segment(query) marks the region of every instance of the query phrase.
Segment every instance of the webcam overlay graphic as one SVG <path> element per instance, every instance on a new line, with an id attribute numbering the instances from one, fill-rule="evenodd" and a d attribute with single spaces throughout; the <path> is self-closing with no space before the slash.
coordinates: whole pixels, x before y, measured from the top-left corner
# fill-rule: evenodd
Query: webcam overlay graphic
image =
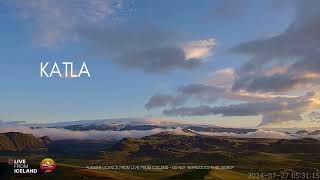
<path id="1" fill-rule="evenodd" d="M 55 161 L 49 158 L 46 158 L 42 160 L 40 164 L 40 168 L 41 172 L 46 173 L 52 173 L 56 168 L 56 163 L 54 162 Z"/>
<path id="2" fill-rule="evenodd" d="M 232 1 L 228 0 L 152 0 L 0 0 L 0 179 L 202 179 L 320 179 L 320 0 L 284 0 L 263 0 L 259 1 L 245 0 Z"/>

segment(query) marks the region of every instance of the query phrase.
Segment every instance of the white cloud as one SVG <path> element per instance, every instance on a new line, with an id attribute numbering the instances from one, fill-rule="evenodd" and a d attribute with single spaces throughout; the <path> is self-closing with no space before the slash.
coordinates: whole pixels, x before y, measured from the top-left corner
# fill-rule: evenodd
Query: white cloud
<path id="1" fill-rule="evenodd" d="M 9 126 L 7 127 L 0 127 L 0 133 L 9 132 L 19 132 L 28 134 L 32 134 L 37 137 L 47 136 L 53 140 L 70 139 L 83 139 L 106 140 L 119 140 L 125 137 L 139 138 L 142 137 L 162 132 L 167 130 L 158 128 L 150 130 L 146 130 L 116 131 L 98 131 L 94 130 L 86 131 L 74 131 L 65 129 L 51 128 L 42 128 L 32 129 L 28 127 L 22 126 Z"/>
<path id="2" fill-rule="evenodd" d="M 33 129 L 20 124 L 15 124 L 7 123 L 0 127 L 0 133 L 11 132 L 19 132 L 28 134 L 32 134 L 36 137 L 41 138 L 39 137 L 47 136 L 53 140 L 75 139 L 82 140 L 119 140 L 126 137 L 139 138 L 159 133 L 164 132 L 177 135 L 194 136 L 198 135 L 213 136 L 225 136 L 229 137 L 250 138 L 265 138 L 284 139 L 288 139 L 311 138 L 320 139 L 320 135 L 298 134 L 289 134 L 282 132 L 273 130 L 269 130 L 259 129 L 256 131 L 243 134 L 232 133 L 226 132 L 204 132 L 189 130 L 187 131 L 180 127 L 169 129 L 165 129 L 157 128 L 150 130 L 141 130 L 119 131 L 98 131 L 94 130 L 86 131 L 74 131 L 66 129 L 60 128 L 39 128 Z"/>
<path id="3" fill-rule="evenodd" d="M 213 38 L 209 38 L 209 39 L 194 41 L 188 42 L 182 46 L 185 53 L 186 57 L 187 60 L 192 59 L 202 59 L 212 55 L 212 51 L 213 49 L 216 45 L 216 40 Z"/>

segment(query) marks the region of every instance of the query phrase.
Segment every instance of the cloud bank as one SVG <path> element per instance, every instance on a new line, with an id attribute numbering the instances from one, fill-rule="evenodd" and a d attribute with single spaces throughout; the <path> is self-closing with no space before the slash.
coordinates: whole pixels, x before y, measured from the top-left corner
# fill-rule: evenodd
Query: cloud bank
<path id="1" fill-rule="evenodd" d="M 195 132 L 198 134 L 212 136 L 226 136 L 231 137 L 248 138 L 263 138 L 280 139 L 292 139 L 297 138 L 297 137 L 281 132 L 273 131 L 269 131 L 261 129 L 258 129 L 258 130 L 254 132 L 250 132 L 243 134 L 232 133 L 224 132 L 220 133 L 202 132 Z"/>
<path id="2" fill-rule="evenodd" d="M 68 140 L 72 139 L 81 140 L 120 140 L 125 137 L 138 138 L 156 134 L 158 133 L 165 132 L 176 135 L 194 136 L 198 135 L 215 136 L 221 136 L 241 138 L 263 138 L 284 139 L 311 138 L 320 139 L 320 135 L 312 135 L 296 134 L 289 134 L 282 132 L 267 130 L 259 129 L 254 132 L 250 132 L 243 134 L 232 133 L 224 132 L 204 132 L 194 131 L 190 130 L 186 131 L 182 128 L 179 127 L 171 129 L 162 129 L 158 128 L 150 130 L 138 131 L 139 130 L 123 131 L 97 131 L 93 130 L 89 131 L 73 131 L 65 129 L 55 128 L 42 128 L 32 129 L 28 127 L 22 126 L 8 126 L 6 127 L 0 127 L 0 133 L 11 132 L 19 132 L 23 133 L 32 134 L 39 138 L 45 136 L 47 136 L 53 140 Z"/>
<path id="3" fill-rule="evenodd" d="M 32 134 L 37 137 L 41 137 L 46 136 L 50 137 L 53 140 L 74 139 L 85 140 L 119 140 L 125 137 L 139 138 L 142 137 L 166 131 L 165 129 L 158 129 L 160 128 L 150 130 L 140 131 L 136 130 L 128 131 L 97 131 L 93 130 L 87 131 L 73 131 L 65 129 L 51 128 L 42 128 L 32 129 L 28 127 L 21 126 L 19 127 L 0 127 L 0 133 L 9 132 L 19 132 L 28 134 Z"/>

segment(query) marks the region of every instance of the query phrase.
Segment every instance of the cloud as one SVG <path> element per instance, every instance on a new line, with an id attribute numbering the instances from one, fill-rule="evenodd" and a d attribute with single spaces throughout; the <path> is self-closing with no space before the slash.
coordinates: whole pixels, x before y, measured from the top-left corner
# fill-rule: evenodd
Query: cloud
<path id="1" fill-rule="evenodd" d="M 180 127 L 169 129 L 156 128 L 151 130 L 141 130 L 119 131 L 108 131 L 110 130 L 102 131 L 91 130 L 89 131 L 74 131 L 66 129 L 60 128 L 48 128 L 44 127 L 40 128 L 32 128 L 22 125 L 14 125 L 8 124 L 8 125 L 0 127 L 0 133 L 11 132 L 19 132 L 29 134 L 33 134 L 35 137 L 39 138 L 47 135 L 50 139 L 55 140 L 75 139 L 84 140 L 119 140 L 126 137 L 139 138 L 155 134 L 162 132 L 167 132 L 179 135 L 183 135 L 194 136 L 194 134 L 186 132 Z"/>
<path id="2" fill-rule="evenodd" d="M 116 58 L 114 62 L 118 63 L 123 67 L 130 69 L 143 69 L 144 72 L 149 73 L 153 73 L 157 74 L 166 73 L 175 69 L 192 69 L 199 66 L 201 63 L 201 59 L 186 59 L 184 52 L 180 48 L 176 47 L 158 47 L 160 48 L 147 49 L 142 51 L 136 52 L 132 52 L 126 53 L 117 58 Z"/>
<path id="3" fill-rule="evenodd" d="M 212 38 L 208 38 L 210 39 L 195 41 L 187 42 L 183 47 L 183 49 L 185 53 L 186 59 L 200 59 L 205 58 L 211 55 L 212 55 L 212 50 L 216 45 L 216 40 Z"/>
<path id="4" fill-rule="evenodd" d="M 262 126 L 273 123 L 279 123 L 285 121 L 298 121 L 302 120 L 301 114 L 307 112 L 308 112 L 320 107 L 319 95 L 314 93 L 309 93 L 303 96 L 293 98 L 289 98 L 281 97 L 273 98 L 267 101 L 252 102 L 246 103 L 234 104 L 226 106 L 220 106 L 212 107 L 204 105 L 193 107 L 187 107 L 173 108 L 168 110 L 164 110 L 163 113 L 168 116 L 200 116 L 215 115 L 219 114 L 225 116 L 249 116 L 262 115 L 262 121 L 259 126 Z"/>
<path id="5" fill-rule="evenodd" d="M 65 129 L 51 128 L 42 128 L 32 129 L 28 127 L 22 126 L 15 126 L 17 127 L 12 126 L 6 127 L 0 127 L 0 133 L 9 132 L 19 132 L 23 133 L 32 134 L 37 137 L 47 136 L 51 138 L 52 140 L 73 139 L 78 139 L 85 140 L 83 139 L 104 140 L 119 140 L 125 137 L 139 138 L 142 137 L 166 131 L 165 129 L 160 129 L 160 128 L 149 130 L 140 131 L 136 130 L 128 131 L 97 131 L 93 130 L 89 131 L 73 131 Z"/>
<path id="6" fill-rule="evenodd" d="M 175 96 L 159 94 L 154 94 L 156 95 L 153 95 L 147 103 L 146 102 L 145 108 L 149 110 L 154 108 L 168 106 L 166 105 L 174 106 L 183 105 L 186 100 L 184 96 Z"/>
<path id="7" fill-rule="evenodd" d="M 177 122 L 173 119 L 161 118 L 145 118 L 143 122 L 143 124 L 152 125 L 158 125 L 162 126 L 171 125 L 169 126 L 174 125 L 181 125 L 181 124 Z M 184 125 L 186 125 L 185 123 Z"/>
<path id="8" fill-rule="evenodd" d="M 171 108 L 163 111 L 164 114 L 170 116 L 205 116 L 212 115 L 235 116 L 262 116 L 262 121 L 260 126 L 290 122 L 303 120 L 302 115 L 314 111 L 319 108 L 319 95 L 315 92 L 319 91 L 320 74 L 319 70 L 320 66 L 319 56 L 320 38 L 320 11 L 318 7 L 319 2 L 297 2 L 293 22 L 289 25 L 285 31 L 276 35 L 243 43 L 231 49 L 230 52 L 244 54 L 251 58 L 236 70 L 229 68 L 219 70 L 213 73 L 206 79 L 205 84 L 192 84 L 180 87 L 177 91 L 175 96 L 181 96 L 185 97 L 185 104 L 192 98 L 211 103 L 221 99 L 240 102 L 225 106 L 217 106 L 203 105 L 191 107 L 184 107 L 181 105 L 173 106 L 168 101 L 163 107 L 170 104 Z M 289 93 L 304 94 L 306 95 L 301 96 L 285 95 Z M 316 117 L 315 112 L 311 116 Z"/>
<path id="9" fill-rule="evenodd" d="M 220 86 L 216 86 L 203 84 L 190 84 L 188 85 L 180 86 L 177 90 L 176 95 L 162 94 L 156 94 L 151 97 L 148 101 L 145 106 L 149 110 L 155 108 L 159 108 L 168 106 L 173 107 L 177 107 L 186 104 L 190 99 L 194 99 L 207 102 L 214 102 L 220 99 L 230 100 L 245 101 L 251 102 L 260 101 L 267 101 L 276 98 L 295 98 L 298 96 L 283 95 L 279 95 L 267 93 L 262 93 L 250 92 L 243 90 L 237 91 Z"/>
<path id="10" fill-rule="evenodd" d="M 197 134 L 211 136 L 226 136 L 230 137 L 249 138 L 263 138 L 282 139 L 291 139 L 298 138 L 289 134 L 282 132 L 268 130 L 258 129 L 258 130 L 254 132 L 250 132 L 243 134 L 232 133 L 226 132 L 218 133 L 220 132 L 196 132 Z"/>
<path id="11" fill-rule="evenodd" d="M 4 121 L 0 120 L 0 124 L 1 126 L 16 125 L 24 124 L 26 122 L 24 121 Z"/>
<path id="12" fill-rule="evenodd" d="M 154 25 L 139 24 L 133 25 L 129 25 L 124 23 L 109 25 L 104 23 L 100 24 L 96 24 L 92 26 L 78 26 L 73 30 L 75 34 L 89 45 L 89 48 L 92 48 L 91 52 L 101 56 L 106 55 L 118 55 L 122 53 L 129 52 L 137 52 L 158 47 L 166 47 L 170 46 L 179 47 L 178 43 L 181 39 L 181 35 L 177 32 L 166 29 L 164 29 Z"/>
<path id="13" fill-rule="evenodd" d="M 36 137 L 41 138 L 39 137 L 47 136 L 53 140 L 64 140 L 68 139 L 87 140 L 119 140 L 126 137 L 139 138 L 163 132 L 176 135 L 193 136 L 199 135 L 214 136 L 226 136 L 230 137 L 251 138 L 271 138 L 282 139 L 305 138 L 313 138 L 320 139 L 320 135 L 296 134 L 289 134 L 277 131 L 260 129 L 254 132 L 250 132 L 243 134 L 232 133 L 226 132 L 206 132 L 190 130 L 191 129 L 186 130 L 182 127 L 178 127 L 179 124 L 174 123 L 161 119 L 146 119 L 146 123 L 154 124 L 158 123 L 162 125 L 164 124 L 173 125 L 173 124 L 178 126 L 176 128 L 166 129 L 157 128 L 150 130 L 141 130 L 119 131 L 97 131 L 93 130 L 87 131 L 74 131 L 66 129 L 60 128 L 49 128 L 45 127 L 39 128 L 31 128 L 20 123 L 16 124 L 8 123 L 0 127 L 0 133 L 11 132 L 19 132 L 28 134 L 32 134 Z"/>
<path id="14" fill-rule="evenodd" d="M 37 42 L 44 46 L 50 46 L 55 45 L 71 38 L 75 38 L 72 33 L 73 29 L 78 26 L 94 24 L 99 23 L 106 21 L 110 21 L 111 16 L 115 14 L 119 10 L 123 7 L 121 1 L 117 0 L 104 1 L 104 0 L 81 1 L 77 1 L 73 0 L 69 1 L 57 0 L 58 1 L 48 0 L 41 0 L 43 1 L 34 0 L 24 1 L 20 0 L 16 0 L 6 4 L 15 6 L 19 15 L 26 19 L 31 21 L 35 29 L 34 37 Z"/>
<path id="15" fill-rule="evenodd" d="M 278 131 L 261 129 L 257 129 L 257 130 L 253 132 L 243 133 L 241 134 L 225 132 L 204 132 L 194 131 L 190 130 L 190 131 L 200 135 L 213 136 L 223 136 L 239 138 L 257 138 L 284 139 L 294 139 L 309 138 L 320 139 L 320 135 L 299 134 L 289 134 L 284 132 Z"/>
<path id="16" fill-rule="evenodd" d="M 318 62 L 320 42 L 320 17 L 319 2 L 315 1 L 296 1 L 295 16 L 293 21 L 284 32 L 271 37 L 263 38 L 243 43 L 231 49 L 231 52 L 245 54 L 251 57 L 238 71 L 239 78 L 234 83 L 233 88 L 237 90 L 242 89 L 255 92 L 255 91 L 266 92 L 277 92 L 304 91 L 310 87 L 311 87 L 315 90 L 319 89 L 320 72 L 318 70 L 320 66 L 320 60 Z M 271 74 L 264 74 L 269 69 L 273 69 L 280 66 L 285 67 L 286 70 Z"/>
<path id="17" fill-rule="evenodd" d="M 316 111 L 314 111 L 312 112 L 307 115 L 308 119 L 309 119 L 313 122 L 320 122 L 320 112 Z"/>
<path id="18" fill-rule="evenodd" d="M 301 74 L 297 75 L 287 74 L 275 74 L 270 76 L 266 76 L 248 77 L 239 79 L 234 83 L 233 88 L 234 90 L 244 89 L 248 91 L 255 92 L 285 92 L 293 90 L 301 89 L 305 89 L 306 84 L 319 81 L 317 76 L 310 76 L 308 75 L 304 76 Z"/>
<path id="19" fill-rule="evenodd" d="M 174 107 L 182 105 L 186 103 L 190 98 L 194 97 L 209 101 L 213 101 L 216 100 L 221 93 L 223 93 L 223 89 L 219 87 L 209 86 L 202 84 L 189 84 L 191 85 L 182 86 L 177 89 L 177 95 L 157 94 L 153 95 L 148 101 L 145 106 L 148 110 L 155 108 L 158 108 L 168 106 Z"/>
<path id="20" fill-rule="evenodd" d="M 100 0 L 87 1 L 83 0 L 79 1 L 46 0 L 40 1 L 31 0 L 29 1 L 16 1 L 6 4 L 16 7 L 18 14 L 28 21 L 33 29 L 34 35 L 34 39 L 41 45 L 48 47 L 70 42 L 81 44 L 87 49 L 87 54 L 92 57 L 110 60 L 121 67 L 125 69 L 141 70 L 149 74 L 164 74 L 178 69 L 189 70 L 197 67 L 203 63 L 202 59 L 210 56 L 216 41 L 212 38 L 187 42 L 181 37 L 181 33 L 161 28 L 153 25 L 139 24 L 134 25 L 119 20 L 121 12 L 131 11 L 121 0 L 112 0 L 108 1 Z"/>
<path id="21" fill-rule="evenodd" d="M 205 84 L 206 84 L 214 86 L 222 87 L 227 88 L 231 88 L 237 76 L 237 75 L 234 69 L 232 68 L 223 68 L 225 69 L 221 69 L 209 74 L 208 77 L 205 78 Z"/>
<path id="22" fill-rule="evenodd" d="M 187 53 L 181 43 L 181 36 L 179 33 L 150 25 L 134 25 L 129 27 L 126 25 L 120 25 L 108 26 L 98 25 L 100 26 L 86 27 L 80 27 L 75 30 L 79 37 L 85 40 L 94 55 L 100 57 L 111 58 L 113 62 L 126 69 L 133 69 L 142 70 L 146 73 L 151 74 L 162 74 L 167 73 L 176 69 L 182 69 L 186 70 L 193 69 L 199 66 L 203 63 L 203 58 L 210 55 L 214 46 L 209 39 L 206 45 L 201 40 L 197 47 L 190 47 Z M 188 57 L 188 52 L 192 51 L 195 52 L 202 49 L 200 48 L 208 50 L 206 52 L 202 51 L 198 56 Z"/>

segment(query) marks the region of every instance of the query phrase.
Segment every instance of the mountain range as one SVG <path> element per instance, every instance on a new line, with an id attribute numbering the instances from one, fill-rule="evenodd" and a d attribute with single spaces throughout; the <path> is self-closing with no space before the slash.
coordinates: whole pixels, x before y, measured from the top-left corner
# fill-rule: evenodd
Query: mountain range
<path id="1" fill-rule="evenodd" d="M 320 135 L 320 130 L 316 130 L 312 132 L 310 132 L 306 130 L 299 130 L 295 133 L 297 134 L 301 134 L 315 136 Z"/>

